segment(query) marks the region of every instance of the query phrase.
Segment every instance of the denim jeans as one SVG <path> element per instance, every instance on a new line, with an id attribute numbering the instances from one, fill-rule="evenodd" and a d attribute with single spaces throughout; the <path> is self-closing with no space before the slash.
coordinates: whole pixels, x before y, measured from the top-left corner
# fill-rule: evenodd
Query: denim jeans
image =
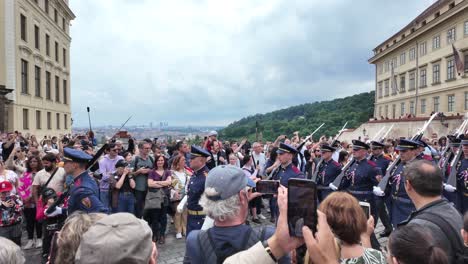
<path id="1" fill-rule="evenodd" d="M 111 212 L 110 207 L 110 202 L 109 191 L 107 190 L 100 190 L 100 200 L 105 208 L 107 208 L 109 212 Z"/>
<path id="2" fill-rule="evenodd" d="M 129 213 L 134 214 L 135 198 L 133 193 L 131 192 L 120 192 L 119 195 L 118 201 L 118 205 L 117 212 L 125 212 Z"/>

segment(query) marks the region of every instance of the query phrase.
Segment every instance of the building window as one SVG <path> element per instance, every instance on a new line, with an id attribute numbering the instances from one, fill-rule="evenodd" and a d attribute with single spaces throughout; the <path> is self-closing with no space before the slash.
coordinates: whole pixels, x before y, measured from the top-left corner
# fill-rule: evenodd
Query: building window
<path id="1" fill-rule="evenodd" d="M 409 51 L 409 61 L 411 61 L 415 60 L 416 50 L 415 48 L 411 48 Z"/>
<path id="2" fill-rule="evenodd" d="M 21 38 L 22 40 L 27 41 L 27 18 L 23 15 L 21 13 L 20 18 L 20 22 L 21 34 Z"/>
<path id="3" fill-rule="evenodd" d="M 55 100 L 56 102 L 60 102 L 60 96 L 59 92 L 60 88 L 59 84 L 60 80 L 58 76 L 55 76 Z"/>
<path id="4" fill-rule="evenodd" d="M 448 95 L 448 109 L 447 107 L 448 112 L 454 112 L 455 106 L 455 95 Z"/>
<path id="5" fill-rule="evenodd" d="M 66 30 L 66 22 L 65 18 L 62 18 L 62 28 L 65 32 Z"/>
<path id="6" fill-rule="evenodd" d="M 413 115 L 415 114 L 414 109 L 414 101 L 410 101 L 410 114 Z"/>
<path id="7" fill-rule="evenodd" d="M 402 53 L 400 56 L 400 65 L 404 65 L 406 62 L 406 53 Z"/>
<path id="8" fill-rule="evenodd" d="M 387 96 L 385 97 L 389 96 L 389 81 L 388 79 L 383 82 L 385 82 L 384 87 L 385 91 L 385 95 L 383 96 Z"/>
<path id="9" fill-rule="evenodd" d="M 47 33 L 46 35 L 46 55 L 49 56 L 50 56 L 50 37 Z"/>
<path id="10" fill-rule="evenodd" d="M 36 111 L 36 129 L 41 129 L 41 112 L 37 110 Z"/>
<path id="11" fill-rule="evenodd" d="M 378 98 L 382 98 L 383 93 L 382 86 L 382 82 L 379 82 L 378 85 Z"/>
<path id="12" fill-rule="evenodd" d="M 66 104 L 68 103 L 67 98 L 67 80 L 63 80 L 63 88 L 62 86 L 63 92 L 63 103 Z"/>
<path id="13" fill-rule="evenodd" d="M 465 92 L 465 101 L 464 106 L 465 104 L 465 110 L 468 110 L 468 92 Z"/>
<path id="14" fill-rule="evenodd" d="M 64 129 L 68 129 L 68 115 L 66 114 L 64 114 Z"/>
<path id="15" fill-rule="evenodd" d="M 468 54 L 467 52 L 464 56 L 464 72 L 468 72 Z"/>
<path id="16" fill-rule="evenodd" d="M 410 91 L 415 89 L 415 72 L 413 71 L 414 72 L 410 72 L 409 75 L 409 88 L 408 90 Z"/>
<path id="17" fill-rule="evenodd" d="M 54 19 L 55 23 L 58 23 L 58 13 L 57 9 L 54 8 Z"/>
<path id="18" fill-rule="evenodd" d="M 437 84 L 440 83 L 440 64 L 434 64 L 433 67 L 433 84 Z"/>
<path id="19" fill-rule="evenodd" d="M 396 57 L 392 59 L 391 65 L 393 69 L 397 68 L 397 57 Z"/>
<path id="20" fill-rule="evenodd" d="M 435 112 L 439 112 L 439 97 L 437 96 L 438 97 L 433 97 L 433 111 Z"/>
<path id="21" fill-rule="evenodd" d="M 395 119 L 396 117 L 396 106 L 394 103 L 392 106 L 392 119 Z"/>
<path id="22" fill-rule="evenodd" d="M 47 71 L 46 72 L 46 99 L 51 100 L 51 73 Z"/>
<path id="23" fill-rule="evenodd" d="M 424 114 L 426 111 L 426 99 L 421 99 L 421 114 Z"/>
<path id="24" fill-rule="evenodd" d="M 60 128 L 60 114 L 58 113 L 56 113 L 56 129 L 59 130 Z"/>
<path id="25" fill-rule="evenodd" d="M 55 42 L 55 58 L 56 62 L 59 62 L 59 47 L 58 42 Z"/>
<path id="26" fill-rule="evenodd" d="M 401 75 L 400 78 L 400 93 L 403 92 L 405 92 L 406 82 L 406 80 L 405 75 Z"/>
<path id="27" fill-rule="evenodd" d="M 450 80 L 455 79 L 455 73 L 454 58 L 451 58 L 447 60 L 447 80 Z"/>
<path id="28" fill-rule="evenodd" d="M 37 97 L 41 97 L 41 68 L 37 66 L 35 66 L 35 96 Z"/>
<path id="29" fill-rule="evenodd" d="M 379 106 L 379 115 L 378 116 L 382 118 L 383 117 L 382 114 L 382 106 Z"/>
<path id="30" fill-rule="evenodd" d="M 439 35 L 437 37 L 436 35 L 433 39 L 432 48 L 434 50 L 440 48 L 440 35 Z"/>
<path id="31" fill-rule="evenodd" d="M 67 49 L 63 48 L 63 66 L 66 67 L 67 65 L 67 55 L 66 50 Z"/>
<path id="32" fill-rule="evenodd" d="M 29 113 L 28 109 L 23 109 L 23 129 L 25 130 L 29 129 Z"/>
<path id="33" fill-rule="evenodd" d="M 47 14 L 49 14 L 49 0 L 44 0 L 44 6 L 46 15 Z"/>
<path id="34" fill-rule="evenodd" d="M 455 27 L 450 29 L 447 32 L 447 43 L 450 44 L 456 40 L 456 29 Z"/>
<path id="35" fill-rule="evenodd" d="M 390 63 L 389 61 L 385 61 L 385 72 L 388 72 L 389 71 L 389 67 Z"/>
<path id="36" fill-rule="evenodd" d="M 47 112 L 47 129 L 51 130 L 52 128 L 51 121 L 52 123 L 51 118 L 51 112 Z"/>
<path id="37" fill-rule="evenodd" d="M 427 46 L 426 42 L 424 42 L 420 44 L 420 55 L 423 56 L 427 54 Z"/>
<path id="38" fill-rule="evenodd" d="M 28 94 L 28 63 L 27 61 L 22 59 L 21 62 L 21 92 L 24 94 Z"/>
<path id="39" fill-rule="evenodd" d="M 465 36 L 468 35 L 468 21 L 465 21 L 464 24 L 464 34 Z"/>
<path id="40" fill-rule="evenodd" d="M 421 69 L 420 72 L 420 87 L 422 88 L 427 86 L 426 75 L 426 69 Z"/>
<path id="41" fill-rule="evenodd" d="M 404 116 L 405 114 L 405 104 L 403 101 L 400 105 L 400 116 Z"/>
<path id="42" fill-rule="evenodd" d="M 40 31 L 38 26 L 36 25 L 34 26 L 35 40 L 35 48 L 39 50 L 40 48 Z"/>

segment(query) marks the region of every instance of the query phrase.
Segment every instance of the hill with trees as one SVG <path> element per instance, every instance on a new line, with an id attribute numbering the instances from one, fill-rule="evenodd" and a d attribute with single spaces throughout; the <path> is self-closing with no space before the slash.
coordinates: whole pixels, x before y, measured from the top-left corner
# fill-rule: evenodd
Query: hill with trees
<path id="1" fill-rule="evenodd" d="M 322 135 L 335 135 L 340 128 L 348 121 L 347 128 L 355 128 L 367 121 L 373 116 L 374 108 L 374 91 L 342 98 L 336 99 L 329 101 L 324 101 L 304 104 L 283 109 L 264 114 L 257 114 L 253 116 L 246 117 L 234 122 L 223 129 L 219 131 L 220 138 L 228 140 L 237 140 L 246 137 L 250 140 L 255 140 L 256 132 L 256 127 L 263 135 L 263 140 L 274 140 L 279 135 L 283 134 L 291 136 L 293 132 L 298 131 L 301 136 L 305 136 L 313 132 L 320 124 L 325 123 L 325 124 L 318 133 L 313 136 L 316 141 Z"/>

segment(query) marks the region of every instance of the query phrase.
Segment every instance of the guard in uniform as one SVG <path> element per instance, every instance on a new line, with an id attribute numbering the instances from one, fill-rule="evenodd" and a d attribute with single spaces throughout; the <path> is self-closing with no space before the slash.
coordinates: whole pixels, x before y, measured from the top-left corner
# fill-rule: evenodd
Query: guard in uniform
<path id="1" fill-rule="evenodd" d="M 304 174 L 295 166 L 292 163 L 293 157 L 297 154 L 297 150 L 293 147 L 289 145 L 284 143 L 280 143 L 277 152 L 279 160 L 281 164 L 272 174 L 271 180 L 278 180 L 282 186 L 288 187 L 288 180 L 292 178 L 305 178 Z M 276 197 L 272 197 L 270 200 L 270 206 L 272 210 L 271 215 L 271 219 L 278 219 L 279 214 L 279 210 Z"/>
<path id="2" fill-rule="evenodd" d="M 374 196 L 376 205 L 377 215 L 378 218 L 375 219 L 375 224 L 380 218 L 385 228 L 384 232 L 379 236 L 384 237 L 389 235 L 393 229 L 390 220 L 389 216 L 387 212 L 386 204 L 390 204 L 389 199 L 391 198 L 387 195 L 383 197 L 378 196 Z M 370 160 L 374 162 L 381 171 L 380 175 L 384 176 L 390 163 L 392 162 L 391 157 L 383 155 L 383 149 L 385 145 L 379 142 L 375 141 L 371 141 L 371 146 L 372 154 Z"/>
<path id="3" fill-rule="evenodd" d="M 457 152 L 460 147 L 461 139 L 458 138 L 454 136 L 447 136 L 447 137 L 449 141 L 448 145 L 450 149 L 450 151 L 446 151 L 445 156 L 441 157 L 439 162 L 438 163 L 439 168 L 443 171 L 445 177 L 444 178 L 444 182 L 447 182 L 448 178 L 450 174 L 450 165 Z M 457 202 L 458 204 L 457 193 L 455 192 L 450 192 L 444 189 L 443 194 L 443 195 L 447 200 L 454 204 L 454 205 L 458 210 Z M 463 159 L 463 156 L 459 159 Z"/>
<path id="4" fill-rule="evenodd" d="M 69 215 L 76 211 L 83 211 L 87 213 L 98 212 L 108 213 L 108 209 L 104 207 L 98 196 L 99 191 L 96 183 L 89 175 L 86 169 L 88 161 L 93 157 L 80 150 L 69 148 L 64 148 L 64 168 L 67 174 L 73 176 L 73 184 L 70 190 L 70 196 L 68 202 L 68 209 L 56 207 L 55 211 L 50 214 L 47 214 L 49 217 L 67 213 Z"/>
<path id="5" fill-rule="evenodd" d="M 419 153 L 418 147 L 420 146 L 418 142 L 411 140 L 401 139 L 399 144 L 394 148 L 400 152 L 400 157 L 401 161 L 391 174 L 390 183 L 391 207 L 391 211 L 390 215 L 392 224 L 395 227 L 401 222 L 405 220 L 409 217 L 410 213 L 416 209 L 413 203 L 406 192 L 405 187 L 405 177 L 403 176 L 403 172 L 407 164 L 415 160 Z"/>
<path id="6" fill-rule="evenodd" d="M 341 164 L 331 158 L 333 154 L 336 150 L 336 148 L 332 147 L 327 144 L 320 145 L 320 150 L 323 161 L 319 162 L 317 170 L 318 170 L 317 177 L 317 182 L 318 198 L 319 202 L 323 201 L 333 190 L 329 186 L 341 172 L 342 168 Z"/>
<path id="7" fill-rule="evenodd" d="M 377 167 L 376 163 L 367 159 L 367 153 L 370 148 L 368 144 L 359 140 L 352 140 L 353 146 L 353 152 L 354 162 L 348 169 L 346 172 L 339 189 L 345 189 L 360 201 L 368 202 L 371 206 L 371 213 L 376 220 L 376 211 L 377 213 L 373 192 L 373 187 L 378 185 L 377 177 L 381 176 L 381 172 Z"/>
<path id="8" fill-rule="evenodd" d="M 468 210 L 468 139 L 463 139 L 461 142 L 462 152 L 463 150 L 462 156 L 460 159 L 459 165 L 457 171 L 457 191 L 456 191 L 458 199 L 457 208 L 463 216 Z"/>
<path id="9" fill-rule="evenodd" d="M 197 146 L 191 145 L 190 163 L 190 167 L 194 172 L 187 187 L 187 206 L 188 212 L 187 221 L 186 236 L 193 230 L 200 230 L 204 222 L 206 216 L 202 208 L 199 204 L 199 200 L 204 192 L 205 186 L 205 181 L 209 171 L 206 165 L 206 160 L 211 154 L 207 151 Z"/>

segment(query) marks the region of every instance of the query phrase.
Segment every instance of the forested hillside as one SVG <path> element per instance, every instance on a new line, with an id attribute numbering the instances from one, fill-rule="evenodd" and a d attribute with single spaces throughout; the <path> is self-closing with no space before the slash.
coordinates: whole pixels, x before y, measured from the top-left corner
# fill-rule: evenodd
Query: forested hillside
<path id="1" fill-rule="evenodd" d="M 231 140 L 247 137 L 251 140 L 255 139 L 256 126 L 258 131 L 263 133 L 263 140 L 274 140 L 278 135 L 283 134 L 291 136 L 294 131 L 299 131 L 301 136 L 309 134 L 322 123 L 325 123 L 320 132 L 314 135 L 314 139 L 318 139 L 322 135 L 334 135 L 343 126 L 345 122 L 348 122 L 347 128 L 355 128 L 373 116 L 374 106 L 374 91 L 333 100 L 310 103 L 291 107 L 264 114 L 259 114 L 244 118 L 229 125 L 220 131 L 220 138 Z"/>

